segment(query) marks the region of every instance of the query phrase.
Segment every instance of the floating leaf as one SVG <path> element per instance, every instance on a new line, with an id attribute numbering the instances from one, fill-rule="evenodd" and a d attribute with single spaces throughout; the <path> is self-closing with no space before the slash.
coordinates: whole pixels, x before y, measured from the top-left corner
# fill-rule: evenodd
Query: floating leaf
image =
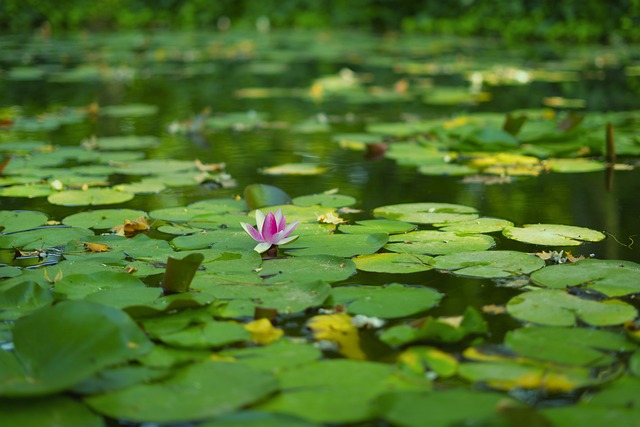
<path id="1" fill-rule="evenodd" d="M 22 250 L 36 250 L 58 246 L 62 246 L 71 240 L 76 239 L 81 239 L 94 235 L 91 231 L 83 228 L 63 226 L 43 226 L 10 234 L 0 235 L 0 248 L 19 248 Z"/>
<path id="2" fill-rule="evenodd" d="M 374 362 L 343 360 L 325 360 L 281 371 L 277 375 L 283 392 L 256 407 L 261 410 L 292 415 L 316 422 L 325 423 L 352 423 L 372 419 L 374 415 L 374 407 L 371 403 L 375 398 L 389 389 L 388 382 L 391 378 L 391 369 L 389 365 Z"/>
<path id="3" fill-rule="evenodd" d="M 606 236 L 601 232 L 582 227 L 550 224 L 525 224 L 522 228 L 518 227 L 508 227 L 503 230 L 503 235 L 508 238 L 522 242 L 540 245 L 553 246 L 577 246 L 585 242 L 597 242 L 603 240 Z"/>
<path id="4" fill-rule="evenodd" d="M 533 274 L 531 278 L 534 283 L 540 286 L 557 289 L 562 289 L 566 287 L 575 287 L 582 289 L 595 291 L 611 297 L 623 296 L 640 292 L 640 265 L 629 261 L 586 259 L 578 262 L 553 265 Z"/>
<path id="5" fill-rule="evenodd" d="M 166 293 L 174 293 L 187 292 L 192 281 L 200 265 L 204 261 L 204 256 L 200 253 L 192 253 L 180 259 L 168 256 L 166 269 L 164 277 L 162 281 L 162 287 Z"/>
<path id="6" fill-rule="evenodd" d="M 102 427 L 106 425 L 102 417 L 92 412 L 88 407 L 68 396 L 56 395 L 56 396 L 25 400 L 21 399 L 0 400 L 0 424 L 5 426 L 44 427 Z"/>
<path id="7" fill-rule="evenodd" d="M 437 305 L 442 297 L 440 293 L 432 289 L 424 287 L 410 287 L 395 283 L 383 286 L 345 286 L 334 288 L 331 294 L 335 303 L 345 305 L 349 313 L 384 318 L 396 318 L 410 316 L 424 311 Z"/>
<path id="8" fill-rule="evenodd" d="M 119 118 L 136 117 L 141 117 L 150 116 L 156 114 L 158 110 L 158 107 L 154 105 L 144 104 L 125 104 L 121 105 L 113 105 L 100 107 L 99 112 L 102 115 Z"/>
<path id="9" fill-rule="evenodd" d="M 103 150 L 115 151 L 120 150 L 130 150 L 156 147 L 159 143 L 159 138 L 152 136 L 145 136 L 129 135 L 127 136 L 116 136 L 100 137 L 88 143 L 94 143 L 98 149 Z M 120 161 L 124 161 L 124 159 L 119 159 Z M 102 111 L 107 107 L 103 107 Z"/>
<path id="10" fill-rule="evenodd" d="M 464 233 L 489 233 L 502 231 L 504 228 L 513 226 L 513 223 L 507 220 L 498 218 L 481 217 L 476 219 L 451 223 L 437 224 L 433 224 L 442 231 Z"/>
<path id="11" fill-rule="evenodd" d="M 311 238 L 302 237 L 294 242 L 282 248 L 289 254 L 296 256 L 315 255 L 322 255 L 324 254 L 343 257 L 349 257 L 361 254 L 371 254 L 376 252 L 385 245 L 389 237 L 386 233 L 377 233 L 373 234 L 326 234 L 315 235 Z"/>
<path id="12" fill-rule="evenodd" d="M 434 258 L 424 255 L 413 254 L 407 253 L 376 253 L 376 254 L 356 256 L 353 260 L 358 270 L 372 272 L 399 274 L 400 273 L 412 273 L 422 271 L 426 271 L 432 269 L 431 262 Z"/>
<path id="13" fill-rule="evenodd" d="M 221 300 L 233 300 L 244 299 L 251 302 L 249 310 L 245 315 L 253 315 L 254 307 L 270 308 L 275 309 L 282 313 L 294 313 L 306 310 L 307 308 L 322 305 L 330 293 L 330 287 L 326 282 L 316 281 L 288 283 L 277 285 L 265 285 L 253 283 L 243 283 L 217 284 L 205 276 L 197 277 L 191 287 L 203 291 Z"/>
<path id="14" fill-rule="evenodd" d="M 578 328 L 552 327 L 533 327 L 521 328 L 508 332 L 505 338 L 505 346 L 518 354 L 529 358 L 566 365 L 585 366 L 603 366 L 610 365 L 616 362 L 616 358 L 606 352 L 632 351 L 637 347 L 622 335 L 607 331 L 588 328 Z"/>
<path id="15" fill-rule="evenodd" d="M 391 205 L 379 207 L 374 209 L 373 214 L 378 217 L 394 220 L 423 224 L 445 223 L 469 220 L 474 219 L 478 217 L 476 209 L 471 207 L 461 205 L 441 203 L 407 203 L 403 204 Z"/>
<path id="16" fill-rule="evenodd" d="M 291 198 L 282 190 L 274 186 L 263 184 L 253 184 L 246 187 L 244 191 L 244 195 L 248 208 L 251 210 L 262 208 L 269 206 L 276 206 L 291 203 Z"/>
<path id="17" fill-rule="evenodd" d="M 468 307 L 462 316 L 452 317 L 443 317 L 437 318 L 429 316 L 415 323 L 394 326 L 384 331 L 380 337 L 382 341 L 390 345 L 402 345 L 413 342 L 418 341 L 457 342 L 470 335 L 477 334 L 484 334 L 488 332 L 488 327 L 482 316 L 478 310 L 472 307 Z"/>
<path id="18" fill-rule="evenodd" d="M 267 346 L 255 347 L 250 347 L 224 350 L 218 353 L 221 357 L 232 357 L 238 363 L 245 364 L 253 368 L 275 372 L 307 364 L 321 358 L 323 353 L 316 346 L 309 344 L 286 339 L 281 339 Z"/>
<path id="19" fill-rule="evenodd" d="M 265 175 L 318 175 L 324 173 L 327 169 L 326 167 L 322 167 L 315 163 L 288 163 L 280 165 L 261 169 L 260 172 Z"/>
<path id="20" fill-rule="evenodd" d="M 317 280 L 322 280 L 328 282 L 335 282 L 346 279 L 356 273 L 355 264 L 350 260 L 344 258 L 328 255 L 311 255 L 307 256 L 302 256 L 269 260 L 264 262 L 260 275 L 264 278 L 265 282 L 275 284 L 291 282 L 300 283 Z"/>
<path id="21" fill-rule="evenodd" d="M 0 358 L 14 366 L 10 371 L 4 371 L 0 382 L 0 396 L 27 396 L 48 394 L 68 389 L 108 366 L 123 362 L 146 353 L 151 350 L 152 345 L 145 335 L 129 317 L 121 311 L 97 304 L 81 301 L 64 301 L 53 306 L 46 307 L 16 321 L 13 332 L 15 350 L 14 354 L 4 351 L 0 352 Z"/>
<path id="22" fill-rule="evenodd" d="M 389 424 L 410 427 L 424 427 L 425 420 L 429 420 L 429 427 L 448 427 L 454 425 L 463 425 L 480 422 L 487 422 L 490 426 L 497 421 L 505 409 L 517 403 L 501 394 L 460 389 L 454 390 L 440 390 L 436 392 L 420 391 L 394 391 L 383 396 L 376 402 L 377 411 Z"/>
<path id="23" fill-rule="evenodd" d="M 0 211 L 0 226 L 4 227 L 1 231 L 1 233 L 6 233 L 33 228 L 43 225 L 48 221 L 47 215 L 41 212 L 33 211 Z"/>
<path id="24" fill-rule="evenodd" d="M 507 304 L 507 311 L 516 318 L 521 320 L 545 325 L 562 326 L 573 326 L 579 320 L 595 326 L 607 326 L 621 324 L 636 318 L 637 312 L 633 306 L 618 300 L 595 301 L 582 299 L 560 290 L 538 290 L 524 293 L 511 299 Z"/>
<path id="25" fill-rule="evenodd" d="M 50 195 L 47 200 L 52 204 L 56 205 L 71 206 L 103 205 L 124 203 L 134 198 L 134 194 L 113 189 L 99 188 L 90 188 L 86 190 L 72 190 L 62 191 Z"/>
<path id="26" fill-rule="evenodd" d="M 140 210 L 126 209 L 101 209 L 97 210 L 76 213 L 65 217 L 62 221 L 63 224 L 78 227 L 98 229 L 109 229 L 118 224 L 122 224 L 127 219 L 132 219 L 146 216 L 145 212 Z"/>
<path id="27" fill-rule="evenodd" d="M 316 205 L 336 208 L 341 207 L 350 206 L 356 203 L 356 199 L 350 196 L 332 193 L 322 193 L 318 194 L 297 197 L 292 200 L 294 204 L 301 206 L 311 206 Z"/>
<path id="28" fill-rule="evenodd" d="M 482 234 L 468 234 L 438 231 L 434 230 L 421 230 L 403 234 L 390 236 L 389 243 L 383 247 L 387 250 L 400 253 L 439 255 L 467 251 L 484 251 L 494 246 L 495 242 L 492 237 Z"/>
<path id="29" fill-rule="evenodd" d="M 457 252 L 452 254 L 439 256 L 433 259 L 431 265 L 435 268 L 449 271 L 454 274 L 467 277 L 494 278 L 507 277 L 528 274 L 545 266 L 545 261 L 533 255 L 520 252 L 512 251 L 472 251 L 468 252 Z"/>
<path id="30" fill-rule="evenodd" d="M 95 411 L 113 418 L 135 422 L 149 422 L 166 423 L 201 420 L 226 414 L 245 406 L 263 399 L 276 390 L 276 383 L 271 374 L 253 369 L 241 364 L 205 361 L 193 364 L 180 369 L 169 379 L 155 383 L 138 385 L 125 389 L 86 398 L 85 402 Z"/>
<path id="31" fill-rule="evenodd" d="M 341 224 L 339 228 L 340 231 L 345 233 L 352 234 L 382 233 L 393 234 L 399 234 L 408 232 L 413 230 L 417 227 L 415 225 L 407 222 L 382 219 L 374 219 L 368 220 L 357 221 L 353 224 Z"/>

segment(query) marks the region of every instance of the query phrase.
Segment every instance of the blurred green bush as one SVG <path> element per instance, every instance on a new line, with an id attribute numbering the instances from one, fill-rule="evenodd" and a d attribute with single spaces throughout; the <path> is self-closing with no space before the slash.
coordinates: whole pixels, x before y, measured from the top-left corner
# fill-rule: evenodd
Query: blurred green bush
<path id="1" fill-rule="evenodd" d="M 640 41 L 640 0 L 501 0 L 446 0 L 442 1 L 416 0 L 195 0 L 102 0 L 91 2 L 84 0 L 1 0 L 0 5 L 0 30 L 4 33 L 21 33 L 40 28 L 52 29 L 56 31 L 140 29 L 144 28 L 199 29 L 215 29 L 229 25 L 247 28 L 256 26 L 256 22 L 276 28 L 354 28 L 378 31 L 398 31 L 443 34 L 499 36 L 508 41 L 520 42 L 532 40 L 588 42 Z"/>

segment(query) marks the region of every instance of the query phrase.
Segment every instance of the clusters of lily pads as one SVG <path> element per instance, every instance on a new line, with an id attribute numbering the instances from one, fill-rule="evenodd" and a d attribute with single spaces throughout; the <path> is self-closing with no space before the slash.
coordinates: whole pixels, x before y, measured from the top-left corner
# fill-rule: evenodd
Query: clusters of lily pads
<path id="1" fill-rule="evenodd" d="M 557 250 L 603 240 L 603 233 L 581 227 L 552 224 L 514 225 L 506 219 L 482 217 L 474 207 L 451 204 L 419 203 L 379 206 L 369 219 L 352 219 L 356 199 L 333 192 L 296 197 L 286 204 L 271 205 L 268 201 L 283 201 L 283 193 L 267 186 L 248 186 L 245 198 L 208 200 L 146 212 L 126 209 L 99 209 L 73 214 L 54 224 L 41 212 L 0 211 L 1 234 L 0 301 L 0 367 L 0 421 L 39 423 L 54 415 L 62 420 L 80 419 L 84 425 L 104 425 L 104 417 L 130 422 L 199 422 L 208 427 L 246 420 L 288 426 L 362 422 L 379 418 L 398 425 L 420 426 L 427 414 L 441 425 L 473 419 L 500 420 L 516 413 L 566 426 L 579 416 L 601 421 L 611 414 L 628 425 L 639 414 L 628 406 L 630 389 L 639 385 L 640 339 L 634 321 L 638 313 L 628 298 L 639 291 L 640 265 L 626 261 L 570 258 L 572 262 L 554 263 L 544 255 L 499 249 L 496 235 Z M 424 284 L 440 273 L 518 284 L 520 291 L 504 304 L 480 307 L 471 305 L 454 316 L 429 315 L 449 293 L 422 285 L 403 285 L 403 276 L 410 273 L 423 275 Z M 575 405 L 537 410 L 518 396 L 521 391 L 535 392 L 541 398 L 575 395 L 598 388 L 602 390 Z M 508 332 L 502 344 L 489 344 L 491 316 L 510 316 L 522 325 Z M 269 244 L 288 243 L 260 256 L 254 242 L 283 229 L 290 233 L 297 224 L 295 241 L 269 240 Z M 360 284 L 358 272 L 386 273 L 389 283 Z M 253 231 L 245 223 L 256 217 L 271 223 Z M 387 349 L 382 359 L 369 349 L 371 339 Z"/>

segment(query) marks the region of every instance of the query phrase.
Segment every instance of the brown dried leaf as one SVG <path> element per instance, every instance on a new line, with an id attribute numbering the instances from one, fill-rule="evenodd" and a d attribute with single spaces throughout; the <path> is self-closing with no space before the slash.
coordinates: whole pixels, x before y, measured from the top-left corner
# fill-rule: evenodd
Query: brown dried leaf
<path id="1" fill-rule="evenodd" d="M 84 242 L 83 245 L 87 250 L 94 253 L 109 252 L 111 249 L 108 245 L 100 243 L 96 243 Z"/>

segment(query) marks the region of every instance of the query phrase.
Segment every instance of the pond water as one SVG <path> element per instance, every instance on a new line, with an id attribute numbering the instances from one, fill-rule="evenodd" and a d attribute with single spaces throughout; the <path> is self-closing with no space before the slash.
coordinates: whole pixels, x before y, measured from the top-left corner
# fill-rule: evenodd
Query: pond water
<path id="1" fill-rule="evenodd" d="M 640 105 L 640 49 L 635 46 L 571 46 L 531 45 L 508 49 L 495 41 L 389 35 L 384 37 L 357 33 L 311 33 L 299 32 L 161 33 L 85 34 L 54 38 L 0 36 L 0 119 L 4 119 L 0 142 L 39 141 L 61 146 L 76 146 L 86 139 L 125 135 L 157 137 L 160 144 L 144 151 L 152 159 L 199 160 L 205 164 L 225 163 L 225 170 L 235 182 L 207 182 L 194 186 L 172 186 L 156 194 L 139 194 L 132 200 L 115 206 L 148 211 L 209 199 L 242 196 L 245 186 L 255 183 L 274 185 L 294 197 L 334 190 L 357 199 L 351 219 L 371 219 L 374 207 L 413 202 L 451 203 L 475 207 L 482 216 L 507 219 L 517 226 L 540 223 L 573 225 L 601 231 L 608 237 L 602 241 L 574 247 L 549 247 L 518 242 L 494 234 L 498 248 L 527 252 L 566 248 L 576 256 L 640 262 L 640 162 L 640 123 L 636 111 Z M 624 141 L 617 161 L 626 167 L 576 172 L 539 171 L 533 174 L 505 173 L 430 174 L 420 172 L 416 164 L 388 156 L 394 144 L 422 135 L 428 142 L 434 133 L 423 130 L 412 134 L 384 129 L 387 124 L 443 123 L 473 117 L 499 124 L 512 112 L 549 117 L 584 117 L 602 121 L 600 145 L 604 146 L 606 123 L 613 120 L 616 141 Z M 344 283 L 380 284 L 392 281 L 429 286 L 447 295 L 429 315 L 452 316 L 461 314 L 468 306 L 502 305 L 522 291 L 508 286 L 497 286 L 491 279 L 470 279 L 431 271 L 399 275 L 359 272 Z M 56 220 L 97 207 L 51 205 L 45 197 L 0 197 L 0 210 L 40 210 Z M 506 332 L 520 325 L 519 321 L 503 316 L 489 317 L 488 342 L 501 343 Z M 325 169 L 320 174 L 270 173 L 266 168 L 289 164 Z M 372 337 L 366 342 L 381 361 L 389 357 L 388 350 Z M 376 144 L 365 145 L 358 138 L 366 133 L 378 135 Z M 563 158 L 589 154 L 570 147 L 562 153 Z M 290 334 L 300 334 L 301 319 L 290 325 Z M 600 162 L 605 153 L 594 150 L 591 157 Z M 130 178 L 119 174 L 112 178 L 126 183 Z M 104 112 L 111 106 L 124 108 L 109 114 Z M 625 114 L 608 119 L 603 114 Z"/>

